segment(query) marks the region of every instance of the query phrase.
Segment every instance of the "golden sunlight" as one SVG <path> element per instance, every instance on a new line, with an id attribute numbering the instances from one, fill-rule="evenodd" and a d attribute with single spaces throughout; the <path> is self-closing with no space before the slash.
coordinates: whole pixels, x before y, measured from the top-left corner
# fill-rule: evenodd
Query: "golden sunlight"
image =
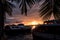
<path id="1" fill-rule="evenodd" d="M 39 23 L 35 21 L 33 21 L 29 24 L 34 25 L 38 25 Z"/>
<path id="2" fill-rule="evenodd" d="M 25 22 L 22 24 L 27 25 L 34 25 L 43 24 L 43 21 L 31 21 L 29 22 Z"/>

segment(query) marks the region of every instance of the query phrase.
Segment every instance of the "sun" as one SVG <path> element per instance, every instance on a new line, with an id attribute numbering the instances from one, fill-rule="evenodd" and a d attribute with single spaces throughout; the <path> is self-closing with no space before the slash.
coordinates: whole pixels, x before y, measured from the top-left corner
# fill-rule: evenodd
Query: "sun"
<path id="1" fill-rule="evenodd" d="M 31 25 L 38 25 L 38 22 L 34 21 L 33 22 L 32 20 Z"/>

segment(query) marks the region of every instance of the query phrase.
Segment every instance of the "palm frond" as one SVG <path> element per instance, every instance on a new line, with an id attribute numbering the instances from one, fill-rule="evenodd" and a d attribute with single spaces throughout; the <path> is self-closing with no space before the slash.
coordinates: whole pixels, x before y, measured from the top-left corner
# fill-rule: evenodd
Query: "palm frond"
<path id="1" fill-rule="evenodd" d="M 25 1 L 22 5 L 21 12 L 21 14 L 25 13 L 26 16 L 27 14 L 27 7 L 25 3 Z"/>
<path id="2" fill-rule="evenodd" d="M 55 19 L 60 19 L 60 0 L 56 0 L 53 2 L 55 2 L 54 7 L 53 9 L 55 10 L 53 10 L 54 14 L 53 12 Z"/>
<path id="3" fill-rule="evenodd" d="M 42 18 L 46 20 L 47 19 L 48 20 L 53 12 L 55 18 L 57 19 L 58 18 L 59 20 L 60 16 L 60 0 L 45 0 L 45 1 L 40 7 L 40 11 L 39 9 L 40 15 L 40 17 L 44 17 Z M 49 16 L 48 17 L 48 15 L 49 15 Z"/>
<path id="4" fill-rule="evenodd" d="M 30 9 L 35 3 L 35 1 L 33 0 L 21 0 L 19 7 L 21 10 L 21 14 L 23 14 L 27 15 L 27 9 L 28 11 L 27 6 L 28 5 Z"/>
<path id="5" fill-rule="evenodd" d="M 49 11 L 43 16 L 43 20 L 49 20 L 51 16 L 51 10 Z"/>
<path id="6" fill-rule="evenodd" d="M 34 6 L 35 2 L 34 0 L 26 0 L 27 5 L 31 8 L 33 4 Z"/>
<path id="7" fill-rule="evenodd" d="M 20 0 L 12 0 L 18 3 L 20 3 L 22 1 Z"/>
<path id="8" fill-rule="evenodd" d="M 13 8 L 15 8 L 15 5 L 7 1 L 6 0 L 6 4 Z"/>
<path id="9" fill-rule="evenodd" d="M 15 7 L 13 4 L 7 1 L 5 1 L 4 6 L 4 11 L 8 13 L 9 16 L 12 16 L 12 10 L 13 12 L 12 8 Z"/>
<path id="10" fill-rule="evenodd" d="M 20 3 L 21 0 L 7 0 L 13 2 L 15 1 L 16 3 Z"/>
<path id="11" fill-rule="evenodd" d="M 44 16 L 47 12 L 51 10 L 50 2 L 47 0 L 41 5 L 41 9 L 39 10 L 40 14 L 40 17 Z"/>
<path id="12" fill-rule="evenodd" d="M 39 3 L 41 0 L 34 0 L 34 1 Z"/>
<path id="13" fill-rule="evenodd" d="M 13 1 L 17 1 L 15 2 L 20 3 L 19 7 L 21 10 L 21 14 L 23 14 L 27 15 L 27 9 L 28 11 L 27 6 L 30 8 L 35 4 L 35 0 L 9 0 L 13 2 Z"/>

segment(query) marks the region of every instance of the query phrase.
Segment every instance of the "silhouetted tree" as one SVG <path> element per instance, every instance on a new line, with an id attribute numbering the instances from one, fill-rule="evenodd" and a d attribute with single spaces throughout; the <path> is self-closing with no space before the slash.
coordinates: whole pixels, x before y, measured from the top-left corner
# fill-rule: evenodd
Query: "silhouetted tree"
<path id="1" fill-rule="evenodd" d="M 3 36 L 4 32 L 4 20 L 6 16 L 5 14 L 8 13 L 8 15 L 12 16 L 11 11 L 12 13 L 12 7 L 13 9 L 14 5 L 6 0 L 0 0 L 0 22 L 1 32 L 1 36 Z"/>

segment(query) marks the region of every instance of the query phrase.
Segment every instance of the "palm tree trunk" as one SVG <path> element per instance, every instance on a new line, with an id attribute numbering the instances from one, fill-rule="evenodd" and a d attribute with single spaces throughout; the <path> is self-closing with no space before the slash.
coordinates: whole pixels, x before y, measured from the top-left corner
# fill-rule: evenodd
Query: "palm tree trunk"
<path id="1" fill-rule="evenodd" d="M 1 7 L 0 14 L 0 23 L 1 31 L 0 29 L 1 33 L 1 38 L 0 36 L 1 40 L 5 39 L 3 38 L 4 36 L 4 12 L 2 8 Z"/>
<path id="2" fill-rule="evenodd" d="M 5 39 L 3 38 L 4 36 L 4 17 L 5 13 L 4 9 L 4 5 L 1 1 L 0 3 L 0 34 L 1 32 L 0 36 L 0 40 L 1 40 Z"/>

